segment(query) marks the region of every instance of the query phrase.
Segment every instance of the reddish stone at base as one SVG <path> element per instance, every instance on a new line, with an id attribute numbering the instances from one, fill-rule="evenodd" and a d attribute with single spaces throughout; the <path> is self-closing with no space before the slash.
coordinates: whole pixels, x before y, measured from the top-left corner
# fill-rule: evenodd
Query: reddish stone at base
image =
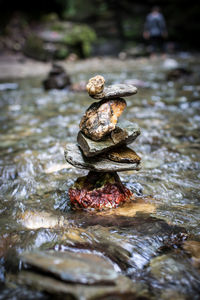
<path id="1" fill-rule="evenodd" d="M 111 208 L 115 208 L 121 203 L 125 202 L 133 198 L 132 192 L 122 184 L 119 177 L 116 172 L 101 173 L 93 172 L 89 172 L 87 176 L 78 178 L 74 185 L 69 189 L 69 197 L 72 204 L 75 208 L 80 209 L 84 209 L 91 208 L 96 209 Z"/>

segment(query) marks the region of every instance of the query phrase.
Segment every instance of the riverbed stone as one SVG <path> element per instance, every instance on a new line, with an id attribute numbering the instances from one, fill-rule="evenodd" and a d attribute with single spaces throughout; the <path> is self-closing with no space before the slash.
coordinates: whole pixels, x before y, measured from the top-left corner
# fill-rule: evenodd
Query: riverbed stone
<path id="1" fill-rule="evenodd" d="M 111 85 L 107 87 L 105 87 L 101 93 L 95 94 L 94 95 L 90 94 L 91 97 L 97 100 L 106 99 L 116 99 L 118 98 L 131 96 L 137 93 L 137 89 L 135 86 L 128 84 L 114 84 L 116 85 Z"/>
<path id="2" fill-rule="evenodd" d="M 123 163 L 115 162 L 103 157 L 99 156 L 97 156 L 90 158 L 85 157 L 77 144 L 68 144 L 65 150 L 65 157 L 66 161 L 75 167 L 83 169 L 87 169 L 92 171 L 103 172 L 112 172 L 116 171 L 118 172 L 122 171 L 135 170 L 139 170 L 141 167 L 140 163 Z"/>
<path id="3" fill-rule="evenodd" d="M 126 300 L 137 299 L 146 300 L 150 299 L 148 296 L 148 288 L 144 284 L 132 282 L 129 278 L 119 274 L 113 285 L 104 284 L 98 285 L 85 285 L 77 283 L 73 284 L 68 283 L 49 276 L 49 274 L 41 274 L 37 272 L 23 271 L 18 274 L 17 278 L 18 279 L 14 278 L 19 284 L 28 286 L 36 289 L 40 291 L 46 292 L 50 295 L 58 296 L 63 295 L 62 299 L 92 300 L 96 299 L 99 300 L 112 299 L 121 300 L 128 299 Z M 9 278 L 13 281 L 13 277 Z"/>
<path id="4" fill-rule="evenodd" d="M 79 126 L 81 131 L 88 137 L 95 141 L 101 140 L 101 139 L 115 129 L 118 118 L 122 113 L 124 110 L 126 106 L 126 101 L 121 98 L 117 98 L 119 99 L 109 100 L 103 100 L 99 102 L 94 102 L 86 111 L 81 121 Z"/>
<path id="5" fill-rule="evenodd" d="M 80 131 L 79 131 L 77 139 L 77 141 L 83 152 L 86 157 L 91 157 L 97 155 L 101 153 L 107 152 L 117 146 L 126 145 L 132 143 L 140 134 L 140 130 L 139 126 L 135 123 L 132 123 L 128 121 L 118 122 L 114 131 L 110 132 L 112 133 L 103 139 L 104 140 L 98 141 L 94 141 L 86 136 Z"/>
<path id="6" fill-rule="evenodd" d="M 111 160 L 116 162 L 129 163 L 139 163 L 141 159 L 139 155 L 133 150 L 125 146 L 119 148 L 115 148 L 114 150 L 109 151 L 109 152 L 104 154 L 104 158 L 105 157 Z"/>
<path id="7" fill-rule="evenodd" d="M 91 253 L 74 253 L 69 251 L 61 252 L 50 250 L 48 251 L 39 251 L 23 253 L 21 256 L 23 262 L 44 272 L 47 272 L 64 281 L 76 283 L 87 284 L 101 283 L 108 284 L 113 284 L 113 282 L 118 276 L 114 269 L 113 264 L 106 259 L 98 255 Z"/>
<path id="8" fill-rule="evenodd" d="M 180 293 L 180 297 L 174 299 L 188 299 L 188 297 L 183 297 L 186 295 L 191 295 L 193 299 L 194 292 L 196 295 L 200 295 L 200 274 L 198 270 L 193 266 L 186 255 L 181 251 L 178 256 L 176 251 L 172 251 L 171 253 L 168 253 L 152 258 L 148 267 L 149 275 L 153 277 L 153 283 L 156 288 L 161 290 L 164 295 L 166 290 L 171 292 L 172 295 L 174 291 Z M 160 299 L 163 299 L 162 295 Z"/>

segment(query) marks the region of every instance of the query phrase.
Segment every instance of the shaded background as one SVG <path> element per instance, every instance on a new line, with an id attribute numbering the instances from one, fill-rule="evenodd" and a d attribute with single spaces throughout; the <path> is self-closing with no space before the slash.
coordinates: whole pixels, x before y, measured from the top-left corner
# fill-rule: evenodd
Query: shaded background
<path id="1" fill-rule="evenodd" d="M 25 2 L 21 0 L 16 1 L 6 0 L 0 0 L 0 18 L 1 16 L 0 30 L 1 36 L 10 36 L 10 43 L 1 39 L 0 48 L 1 51 L 8 49 L 16 51 L 20 51 L 24 49 L 25 40 L 31 35 L 32 29 L 41 22 L 54 22 L 59 20 L 70 22 L 73 24 L 86 24 L 96 32 L 96 38 L 88 38 L 89 32 L 81 32 L 81 41 L 76 42 L 76 46 L 81 43 L 85 35 L 86 44 L 86 51 L 78 50 L 78 55 L 83 57 L 93 54 L 115 54 L 127 47 L 144 43 L 142 36 L 143 27 L 146 15 L 154 5 L 159 5 L 166 19 L 169 34 L 168 43 L 171 43 L 173 50 L 198 50 L 200 45 L 200 39 L 198 38 L 200 30 L 200 21 L 199 23 L 200 8 L 199 1 L 178 0 L 168 1 L 163 0 L 157 1 L 148 0 L 140 1 L 136 1 L 126 0 L 122 1 L 116 0 L 109 0 L 105 1 L 99 0 L 73 0 L 27 1 Z M 66 57 L 63 48 L 59 58 Z M 90 49 L 90 41 L 92 44 L 92 49 Z M 68 52 L 74 52 L 73 48 Z M 23 37 L 20 39 L 16 35 Z"/>

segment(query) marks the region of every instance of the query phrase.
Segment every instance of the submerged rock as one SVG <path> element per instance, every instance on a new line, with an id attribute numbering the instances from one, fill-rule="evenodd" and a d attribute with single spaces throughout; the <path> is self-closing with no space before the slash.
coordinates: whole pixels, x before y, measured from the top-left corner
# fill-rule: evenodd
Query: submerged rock
<path id="1" fill-rule="evenodd" d="M 63 67 L 59 65 L 54 63 L 50 72 L 47 79 L 43 82 L 44 87 L 46 90 L 53 89 L 62 89 L 71 85 L 71 80 L 69 76 L 66 72 Z"/>
<path id="2" fill-rule="evenodd" d="M 29 229 L 47 228 L 60 228 L 68 225 L 68 221 L 63 217 L 65 216 L 59 216 L 51 214 L 45 211 L 33 211 L 29 210 L 24 212 L 19 216 L 20 222 L 23 226 Z"/>
<path id="3" fill-rule="evenodd" d="M 74 166 L 78 168 L 92 170 L 90 171 L 104 172 L 123 171 L 134 170 L 138 170 L 141 168 L 140 163 L 121 163 L 112 161 L 106 158 L 100 157 L 102 156 L 97 156 L 90 158 L 85 157 L 82 153 L 78 145 L 70 144 L 68 144 L 65 150 L 65 158 L 67 162 Z"/>
<path id="4" fill-rule="evenodd" d="M 137 93 L 137 89 L 135 86 L 126 84 L 116 84 L 104 88 L 102 92 L 98 94 L 93 94 L 95 95 L 90 94 L 90 96 L 97 100 L 104 99 L 104 100 L 109 99 L 115 99 L 123 97 L 127 97 L 133 95 Z"/>
<path id="5" fill-rule="evenodd" d="M 153 258 L 150 263 L 148 270 L 150 271 L 149 275 L 153 277 L 153 282 L 150 283 L 154 285 L 158 291 L 159 289 L 163 296 L 166 290 L 172 294 L 173 296 L 173 292 L 179 293 L 179 299 L 188 299 L 189 294 L 193 299 L 199 299 L 200 291 L 200 274 L 197 269 L 195 269 L 187 258 L 187 256 L 182 253 L 172 252 L 173 253 L 166 254 Z M 162 295 L 160 299 L 163 299 Z"/>
<path id="6" fill-rule="evenodd" d="M 21 284 L 36 288 L 37 290 L 47 292 L 48 294 L 58 296 L 62 295 L 62 299 L 66 299 L 89 300 L 101 300 L 110 299 L 123 300 L 125 299 L 130 300 L 134 299 L 143 300 L 149 300 L 147 289 L 144 284 L 137 283 L 133 283 L 130 279 L 122 275 L 118 275 L 117 279 L 115 280 L 113 285 L 104 284 L 88 285 L 76 283 L 77 284 L 69 284 L 71 283 L 61 281 L 53 277 L 48 276 L 48 274 L 43 274 L 27 271 L 21 271 L 17 277 L 17 283 Z"/>
<path id="7" fill-rule="evenodd" d="M 86 88 L 88 92 L 88 94 L 91 96 L 95 96 L 93 95 L 99 94 L 103 91 L 104 87 L 105 80 L 103 76 L 99 75 L 96 76 L 90 79 L 89 80 L 88 85 L 87 83 Z"/>
<path id="8" fill-rule="evenodd" d="M 186 240 L 183 246 L 184 250 L 191 256 L 193 265 L 198 268 L 200 269 L 200 243 L 199 241 L 189 240 L 187 242 Z"/>
<path id="9" fill-rule="evenodd" d="M 118 276 L 114 269 L 113 264 L 109 260 L 104 258 L 99 255 L 94 254 L 90 253 L 74 253 L 69 251 L 61 252 L 51 251 L 40 252 L 42 251 L 35 252 L 25 253 L 21 255 L 22 261 L 31 266 L 41 270 L 41 271 L 49 273 L 64 281 L 76 283 L 88 284 L 101 283 L 108 284 L 112 284 L 117 277 Z"/>
<path id="10" fill-rule="evenodd" d="M 103 100 L 97 103 L 97 102 L 93 103 L 87 110 L 81 121 L 79 126 L 81 131 L 88 137 L 95 141 L 101 140 L 104 136 L 108 135 L 110 132 L 114 130 L 119 116 L 121 115 L 124 110 L 126 106 L 126 102 L 124 99 L 118 98 L 119 99 L 111 100 Z"/>
<path id="11" fill-rule="evenodd" d="M 105 155 L 104 157 L 108 158 L 113 161 L 117 162 L 128 163 L 139 163 L 141 159 L 137 154 L 136 152 L 129 148 L 125 146 L 122 146 L 124 147 L 116 148 L 108 152 L 109 153 L 103 154 Z"/>
<path id="12" fill-rule="evenodd" d="M 112 131 L 110 135 L 106 137 L 101 141 L 94 141 L 91 139 L 87 137 L 80 131 L 77 138 L 78 143 L 82 150 L 85 156 L 90 157 L 106 152 L 120 145 L 132 143 L 137 137 L 140 133 L 140 129 L 136 123 L 132 123 L 127 121 L 123 121 L 118 123 L 114 131 Z"/>
<path id="13" fill-rule="evenodd" d="M 119 204 L 130 200 L 130 198 L 134 198 L 132 192 L 122 184 L 119 177 L 116 172 L 110 173 L 104 173 L 88 172 L 90 173 L 86 176 L 78 178 L 74 184 L 69 190 L 69 197 L 72 204 L 77 208 L 93 208 L 97 209 L 108 208 L 113 208 L 118 206 Z"/>

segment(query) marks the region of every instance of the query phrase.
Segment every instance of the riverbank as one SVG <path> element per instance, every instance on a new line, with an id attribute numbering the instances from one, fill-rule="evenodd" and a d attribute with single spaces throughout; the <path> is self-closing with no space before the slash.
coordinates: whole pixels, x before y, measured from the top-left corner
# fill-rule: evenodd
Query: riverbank
<path id="1" fill-rule="evenodd" d="M 122 77 L 124 72 L 128 72 L 132 71 L 137 70 L 143 67 L 151 68 L 152 66 L 163 65 L 163 68 L 167 70 L 172 69 L 176 67 L 169 59 L 177 60 L 183 63 L 187 60 L 187 62 L 195 63 L 195 61 L 199 61 L 200 55 L 199 53 L 194 54 L 184 53 L 179 53 L 179 54 L 168 56 L 170 55 L 161 56 L 150 58 L 151 57 L 128 58 L 123 60 L 116 57 L 93 57 L 86 59 L 80 59 L 74 60 L 70 59 L 66 60 L 58 61 L 59 64 L 63 66 L 68 73 L 73 76 L 78 74 L 85 73 L 89 70 L 91 74 L 97 72 L 104 73 L 111 69 L 113 73 L 114 72 L 122 72 Z M 43 62 L 31 59 L 26 57 L 21 54 L 14 54 L 6 53 L 0 56 L 0 80 L 2 81 L 27 78 L 28 77 L 46 77 L 51 67 L 51 62 Z"/>

